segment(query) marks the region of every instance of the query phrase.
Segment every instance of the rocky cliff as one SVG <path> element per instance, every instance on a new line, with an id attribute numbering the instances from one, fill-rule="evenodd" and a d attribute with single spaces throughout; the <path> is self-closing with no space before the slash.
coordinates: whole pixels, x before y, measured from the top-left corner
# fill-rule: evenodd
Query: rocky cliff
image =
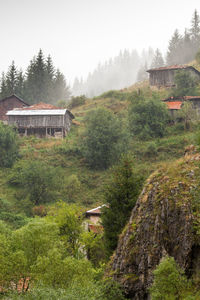
<path id="1" fill-rule="evenodd" d="M 132 212 L 130 220 L 121 235 L 119 240 L 117 249 L 112 258 L 109 269 L 109 274 L 116 280 L 121 283 L 128 298 L 138 300 L 149 299 L 148 289 L 151 285 L 153 280 L 152 272 L 159 263 L 162 257 L 166 255 L 173 256 L 178 264 L 183 268 L 189 277 L 200 269 L 200 203 L 200 155 L 187 153 L 185 157 L 172 164 L 164 166 L 164 167 L 150 176 Z"/>

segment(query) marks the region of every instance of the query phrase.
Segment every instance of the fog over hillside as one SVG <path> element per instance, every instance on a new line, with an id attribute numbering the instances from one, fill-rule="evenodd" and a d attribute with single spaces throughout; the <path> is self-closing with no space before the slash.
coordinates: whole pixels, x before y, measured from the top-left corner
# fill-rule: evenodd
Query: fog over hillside
<path id="1" fill-rule="evenodd" d="M 96 96 L 104 92 L 109 90 L 120 89 L 130 86 L 138 80 L 138 72 L 144 65 L 144 68 L 151 65 L 154 56 L 154 52 L 152 48 L 147 49 L 149 50 L 143 50 L 142 54 L 138 54 L 138 53 L 135 49 L 131 51 L 125 49 L 124 51 L 120 51 L 116 57 L 110 59 L 103 64 L 99 64 L 93 72 L 89 74 L 86 80 L 75 78 L 72 90 L 73 95 L 76 96 L 84 94 L 89 97 Z"/>
<path id="2" fill-rule="evenodd" d="M 104 92 L 117 89 L 117 90 L 125 88 L 133 84 L 137 81 L 142 81 L 148 79 L 146 71 L 149 68 L 153 68 L 160 67 L 165 65 L 182 64 L 188 63 L 194 59 L 196 54 L 200 47 L 200 19 L 198 11 L 195 9 L 191 19 L 190 27 L 185 29 L 183 33 L 180 33 L 178 29 L 174 29 L 174 32 L 168 42 L 168 46 L 164 53 L 158 49 L 154 49 L 151 47 L 144 49 L 140 54 L 136 49 L 130 50 L 121 50 L 117 56 L 109 59 L 103 63 L 98 65 L 92 73 L 89 73 L 86 79 L 79 78 L 75 78 L 72 89 L 73 96 L 85 95 L 89 97 L 97 96 Z"/>

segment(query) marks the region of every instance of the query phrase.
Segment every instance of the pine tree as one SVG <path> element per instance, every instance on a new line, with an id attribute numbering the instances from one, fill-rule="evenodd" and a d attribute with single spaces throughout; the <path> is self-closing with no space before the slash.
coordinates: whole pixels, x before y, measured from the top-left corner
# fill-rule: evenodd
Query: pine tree
<path id="1" fill-rule="evenodd" d="M 16 95 L 22 98 L 23 98 L 24 94 L 24 76 L 22 70 L 20 70 L 17 74 L 17 81 L 15 91 Z"/>
<path id="2" fill-rule="evenodd" d="M 31 60 L 30 64 L 27 69 L 26 77 L 27 77 L 25 85 L 25 90 L 26 90 L 25 94 L 28 99 L 26 100 L 30 103 L 46 102 L 46 97 L 45 74 L 46 76 L 45 67 L 45 63 L 43 53 L 41 49 L 40 48 L 38 55 Z"/>
<path id="3" fill-rule="evenodd" d="M 46 75 L 45 76 L 45 80 L 46 98 L 46 102 L 52 103 L 56 102 L 53 100 L 55 100 L 53 94 L 54 96 L 54 87 L 55 69 L 52 60 L 52 59 L 50 55 L 47 58 L 45 68 Z"/>
<path id="4" fill-rule="evenodd" d="M 114 251 L 117 245 L 118 237 L 124 227 L 128 221 L 129 217 L 138 197 L 142 181 L 142 178 L 135 173 L 133 167 L 133 162 L 130 156 L 126 155 L 122 157 L 119 165 L 114 168 L 113 167 L 110 184 L 105 188 L 105 202 L 108 206 L 103 208 L 102 220 L 102 224 L 104 228 L 104 235 L 109 256 Z"/>
<path id="5" fill-rule="evenodd" d="M 55 75 L 54 86 L 54 97 L 57 101 L 62 100 L 69 100 L 70 96 L 71 95 L 69 86 L 67 86 L 66 81 L 64 76 L 60 71 L 58 68 Z"/>
<path id="6" fill-rule="evenodd" d="M 182 63 L 182 38 L 177 29 L 176 29 L 170 41 L 169 42 L 168 50 L 167 55 L 167 64 L 169 65 L 178 64 Z"/>
<path id="7" fill-rule="evenodd" d="M 157 48 L 154 56 L 153 59 L 151 66 L 151 68 L 156 68 L 164 66 L 164 60 L 162 56 L 162 54 L 158 48 Z"/>
<path id="8" fill-rule="evenodd" d="M 148 68 L 147 63 L 144 64 L 146 65 L 142 65 L 139 70 L 137 76 L 137 81 L 143 81 L 148 79 L 148 75 L 147 72 L 146 72 Z"/>
<path id="9" fill-rule="evenodd" d="M 6 97 L 7 97 L 7 90 L 6 83 L 5 74 L 3 71 L 1 78 L 0 93 L 0 98 L 2 99 Z"/>
<path id="10" fill-rule="evenodd" d="M 15 94 L 16 90 L 17 82 L 17 69 L 15 65 L 14 60 L 11 65 L 10 65 L 7 73 L 6 74 L 6 82 L 5 80 L 6 86 L 6 90 L 7 96 L 9 96 L 13 94 Z"/>
<path id="11" fill-rule="evenodd" d="M 197 10 L 195 10 L 193 16 L 192 21 L 191 19 L 191 24 L 190 33 L 192 45 L 191 46 L 191 51 L 193 60 L 197 52 L 200 47 L 200 18 L 198 13 Z"/>
<path id="12" fill-rule="evenodd" d="M 195 10 L 193 16 L 191 23 L 192 25 L 190 31 L 191 37 L 194 41 L 195 43 L 199 43 L 200 39 L 200 18 L 198 13 L 197 10 Z"/>
<path id="13" fill-rule="evenodd" d="M 191 36 L 187 29 L 185 29 L 184 35 L 182 43 L 182 49 L 183 63 L 187 63 L 194 59 L 193 51 L 191 51 L 192 49 L 191 50 L 192 46 L 192 43 Z"/>

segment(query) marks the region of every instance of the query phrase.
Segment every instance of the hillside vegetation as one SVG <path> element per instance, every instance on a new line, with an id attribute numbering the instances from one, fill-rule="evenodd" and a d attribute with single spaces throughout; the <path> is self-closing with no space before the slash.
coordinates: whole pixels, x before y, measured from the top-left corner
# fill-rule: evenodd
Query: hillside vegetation
<path id="1" fill-rule="evenodd" d="M 161 100 L 169 95 L 171 90 L 151 88 L 146 81 L 124 90 L 107 92 L 98 97 L 89 99 L 84 96 L 72 98 L 69 108 L 75 116 L 71 130 L 64 139 L 55 139 L 51 138 L 39 139 L 33 136 L 25 137 L 18 137 L 10 128 L 2 127 L 10 132 L 11 141 L 15 141 L 16 147 L 9 165 L 5 165 L 3 159 L 0 169 L 0 233 L 1 237 L 0 248 L 2 254 L 0 258 L 0 283 L 2 299 L 24 299 L 40 299 L 40 293 L 44 299 L 51 299 L 124 300 L 124 291 L 120 286 L 123 282 L 135 281 L 136 277 L 126 273 L 119 285 L 114 279 L 103 279 L 105 265 L 116 246 L 118 238 L 131 213 L 131 209 L 136 201 L 145 181 L 152 172 L 174 166 L 170 170 L 179 170 L 176 160 L 184 156 L 185 148 L 192 144 L 199 144 L 199 135 L 200 125 L 198 120 L 191 118 L 184 119 L 184 115 L 178 115 L 173 119 L 168 113 L 166 106 Z M 117 198 L 122 206 L 126 201 L 126 205 L 122 208 L 118 204 L 113 211 L 105 213 L 103 220 L 105 233 L 96 234 L 92 232 L 85 232 L 82 225 L 84 212 L 101 204 L 110 202 L 111 208 Z M 30 294 L 25 293 L 20 295 L 8 294 L 10 282 L 16 285 L 14 289 L 19 289 L 19 279 L 23 282 L 22 291 L 27 291 L 26 283 L 28 278 L 31 290 Z M 0 147 L 8 149 L 5 155 L 9 155 L 9 141 L 4 138 L 8 135 L 1 134 L 2 142 Z M 170 175 L 171 181 L 176 174 L 171 171 Z M 120 215 L 118 225 L 114 219 Z M 141 290 L 147 289 L 140 284 Z M 135 182 L 133 187 L 130 182 Z M 89 260 L 85 259 L 86 254 Z"/>

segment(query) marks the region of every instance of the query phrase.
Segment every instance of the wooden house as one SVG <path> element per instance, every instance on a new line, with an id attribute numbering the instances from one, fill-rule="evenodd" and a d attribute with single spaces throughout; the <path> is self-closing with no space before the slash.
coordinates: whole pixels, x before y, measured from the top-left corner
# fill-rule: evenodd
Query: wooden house
<path id="1" fill-rule="evenodd" d="M 101 224 L 101 216 L 102 212 L 101 211 L 104 206 L 107 206 L 104 204 L 102 205 L 97 207 L 93 209 L 86 211 L 84 215 L 88 221 L 89 222 L 85 223 L 86 225 L 86 230 L 91 231 L 95 233 L 101 233 L 103 230 L 103 228 Z"/>
<path id="2" fill-rule="evenodd" d="M 66 109 L 60 109 L 50 104 L 40 103 L 35 105 L 28 107 L 20 109 L 15 109 L 7 112 L 8 120 L 8 125 L 14 125 L 17 127 L 18 131 L 21 135 L 35 135 L 41 137 L 48 137 L 52 136 L 57 137 L 64 137 L 70 129 L 72 121 L 74 117 L 72 113 Z"/>
<path id="3" fill-rule="evenodd" d="M 21 108 L 29 106 L 26 102 L 17 96 L 15 95 L 11 95 L 11 96 L 4 98 L 0 100 L 0 120 L 7 122 L 8 119 L 7 112 L 16 108 Z"/>
<path id="4" fill-rule="evenodd" d="M 151 86 L 164 87 L 171 87 L 175 86 L 174 82 L 174 78 L 176 71 L 180 70 L 184 70 L 189 73 L 198 80 L 200 81 L 200 72 L 193 67 L 192 66 L 174 65 L 172 66 L 171 66 L 156 68 L 147 70 L 147 71 L 149 74 L 149 82 Z"/>

